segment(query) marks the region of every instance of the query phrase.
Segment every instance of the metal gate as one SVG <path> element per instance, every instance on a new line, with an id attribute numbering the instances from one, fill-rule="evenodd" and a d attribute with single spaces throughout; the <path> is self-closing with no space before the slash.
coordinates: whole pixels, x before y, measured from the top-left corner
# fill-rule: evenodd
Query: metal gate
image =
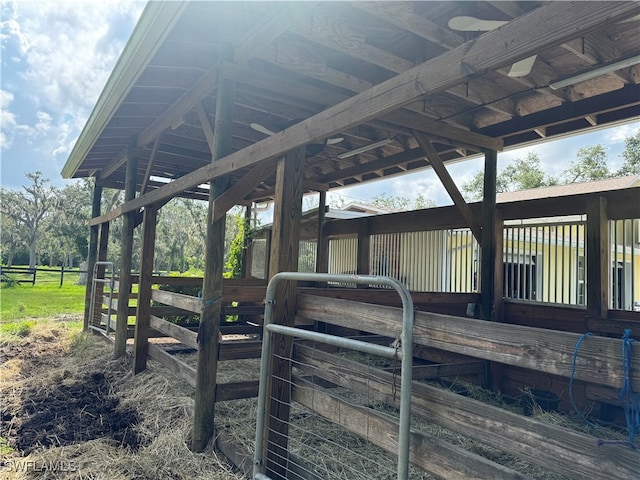
<path id="1" fill-rule="evenodd" d="M 269 446 L 265 439 L 265 429 L 267 406 L 267 401 L 272 398 L 272 392 L 266 392 L 269 378 L 269 365 L 271 360 L 274 334 L 288 336 L 385 358 L 401 361 L 400 409 L 398 423 L 397 479 L 404 480 L 408 478 L 411 391 L 412 371 L 412 356 L 414 309 L 411 297 L 405 286 L 393 278 L 380 276 L 336 275 L 317 273 L 282 272 L 275 275 L 268 284 L 265 302 L 264 329 L 261 364 L 261 371 L 258 404 L 254 464 L 254 480 L 271 480 L 266 474 L 266 462 Z M 355 339 L 346 338 L 273 323 L 273 309 L 276 301 L 275 294 L 278 283 L 283 281 L 305 281 L 328 282 L 335 284 L 358 284 L 384 286 L 395 289 L 402 300 L 403 310 L 402 332 L 399 340 L 391 346 L 384 346 Z"/>

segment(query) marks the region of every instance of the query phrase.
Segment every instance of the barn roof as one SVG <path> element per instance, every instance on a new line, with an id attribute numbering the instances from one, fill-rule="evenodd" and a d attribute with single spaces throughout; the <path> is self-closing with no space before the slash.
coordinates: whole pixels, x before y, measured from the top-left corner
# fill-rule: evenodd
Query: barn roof
<path id="1" fill-rule="evenodd" d="M 413 131 L 425 133 L 444 163 L 461 160 L 487 150 L 500 150 L 628 121 L 640 115 L 640 5 L 629 2 L 290 2 L 149 2 L 63 169 L 63 178 L 98 176 L 106 187 L 124 188 L 126 156 L 138 156 L 137 191 L 151 192 L 199 169 L 203 174 L 190 176 L 182 195 L 205 199 L 208 189 L 197 181 L 218 174 L 202 171 L 211 161 L 206 120 L 215 129 L 216 87 L 219 75 L 236 80 L 232 146 L 236 156 L 222 169 L 236 181 L 257 164 L 296 145 L 308 145 L 305 171 L 306 189 L 318 190 L 360 183 L 431 166 Z M 274 176 L 269 170 L 262 182 L 245 193 L 244 201 L 263 199 L 273 194 Z M 284 132 L 271 137 L 265 131 Z"/>

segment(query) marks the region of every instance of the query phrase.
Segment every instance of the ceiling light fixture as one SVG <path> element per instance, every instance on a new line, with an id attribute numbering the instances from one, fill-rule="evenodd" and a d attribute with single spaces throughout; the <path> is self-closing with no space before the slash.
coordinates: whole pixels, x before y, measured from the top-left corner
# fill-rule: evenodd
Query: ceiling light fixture
<path id="1" fill-rule="evenodd" d="M 393 142 L 395 140 L 392 138 L 386 138 L 388 139 L 381 140 L 365 146 L 357 148 L 353 150 L 342 153 L 338 155 L 337 154 L 337 158 L 342 159 L 346 158 L 362 153 L 372 150 L 379 147 L 387 145 Z"/>
<path id="2" fill-rule="evenodd" d="M 600 66 L 600 67 L 569 77 L 565 79 L 550 83 L 549 86 L 551 89 L 556 90 L 584 81 L 586 81 L 617 70 L 635 65 L 640 63 L 640 56 L 633 56 L 628 58 Z"/>

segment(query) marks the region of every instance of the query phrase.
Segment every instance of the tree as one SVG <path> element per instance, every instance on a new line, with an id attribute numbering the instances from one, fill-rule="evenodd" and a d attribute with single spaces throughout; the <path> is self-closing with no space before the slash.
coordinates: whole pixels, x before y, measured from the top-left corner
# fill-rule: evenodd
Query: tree
<path id="1" fill-rule="evenodd" d="M 620 169 L 616 172 L 616 176 L 640 175 L 640 128 L 634 136 L 626 137 L 625 140 L 625 148 L 621 155 L 623 157 L 624 161 Z"/>
<path id="2" fill-rule="evenodd" d="M 426 199 L 421 193 L 413 200 L 405 196 L 390 196 L 383 192 L 383 193 L 374 196 L 371 202 L 373 205 L 391 210 L 413 210 L 436 207 L 432 199 Z"/>
<path id="3" fill-rule="evenodd" d="M 556 184 L 558 181 L 556 178 L 546 175 L 541 166 L 541 162 L 537 153 L 531 152 L 523 159 L 517 159 L 496 176 L 496 192 L 501 193 L 542 187 Z M 462 185 L 461 188 L 468 200 L 479 200 L 483 198 L 484 175 L 484 171 L 479 171 L 474 176 L 472 180 Z"/>
<path id="4" fill-rule="evenodd" d="M 43 221 L 56 205 L 57 199 L 57 189 L 49 184 L 49 179 L 43 178 L 41 171 L 26 173 L 26 177 L 31 181 L 31 185 L 23 186 L 24 191 L 1 190 L 1 207 L 2 214 L 12 219 L 18 227 L 22 227 L 29 249 L 29 268 L 35 268 L 37 261 L 37 244 L 42 232 Z"/>
<path id="5" fill-rule="evenodd" d="M 562 175 L 563 184 L 578 183 L 607 179 L 611 176 L 607 164 L 606 152 L 603 146 L 599 144 L 594 146 L 580 148 L 577 153 L 577 160 L 572 162 L 569 167 Z"/>

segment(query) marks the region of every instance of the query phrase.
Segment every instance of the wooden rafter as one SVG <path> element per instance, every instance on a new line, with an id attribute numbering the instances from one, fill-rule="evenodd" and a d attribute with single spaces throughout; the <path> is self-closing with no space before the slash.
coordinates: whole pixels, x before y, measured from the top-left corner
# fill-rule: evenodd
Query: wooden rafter
<path id="1" fill-rule="evenodd" d="M 474 40 L 473 44 L 467 44 L 447 52 L 320 113 L 284 131 L 228 156 L 217 164 L 204 167 L 180 178 L 123 206 L 124 210 L 138 208 L 144 204 L 175 195 L 185 189 L 224 174 L 250 166 L 282 153 L 376 118 L 412 102 L 419 98 L 449 89 L 487 71 L 501 68 L 544 49 L 561 44 L 576 37 L 628 17 L 637 11 L 636 4 L 621 2 L 589 2 L 582 4 L 578 16 L 573 4 L 561 2 L 546 5 Z"/>
<path id="2" fill-rule="evenodd" d="M 477 220 L 448 172 L 441 159 L 428 137 L 422 133 L 415 131 L 414 136 L 422 148 L 434 171 L 435 171 L 449 195 L 467 222 L 474 236 L 479 243 L 481 240 L 482 230 L 480 224 Z"/>

